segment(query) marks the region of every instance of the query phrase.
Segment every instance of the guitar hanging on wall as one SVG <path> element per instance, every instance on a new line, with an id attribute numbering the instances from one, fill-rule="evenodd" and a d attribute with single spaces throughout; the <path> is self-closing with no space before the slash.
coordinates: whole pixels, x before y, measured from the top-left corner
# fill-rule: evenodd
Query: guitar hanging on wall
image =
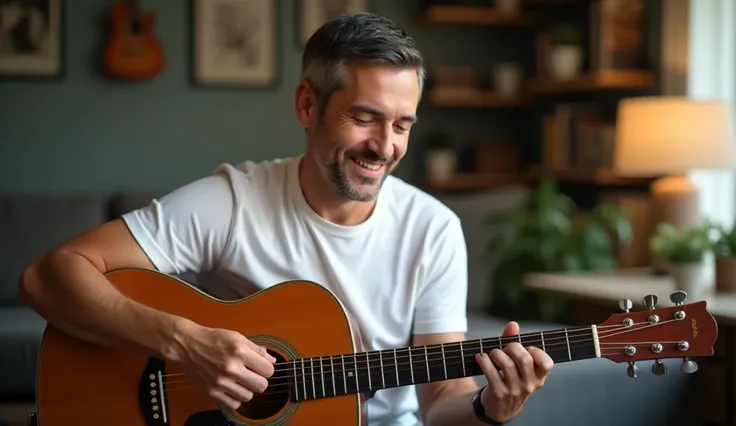
<path id="1" fill-rule="evenodd" d="M 157 18 L 156 12 L 141 12 L 139 0 L 119 0 L 110 10 L 111 33 L 104 49 L 104 67 L 109 76 L 122 80 L 133 81 L 149 80 L 159 74 L 165 66 L 165 58 L 162 46 L 155 33 Z"/>
<path id="2" fill-rule="evenodd" d="M 439 345 L 417 346 L 365 352 L 361 349 L 359 332 L 346 310 L 333 293 L 319 284 L 305 281 L 292 281 L 281 283 L 241 300 L 227 301 L 212 298 L 184 281 L 155 271 L 126 269 L 106 273 L 107 278 L 126 296 L 156 309 L 187 318 L 206 326 L 235 330 L 267 349 L 277 360 L 268 388 L 235 411 L 217 404 L 199 388 L 174 364 L 131 351 L 87 343 L 48 325 L 43 337 L 38 361 L 37 412 L 30 415 L 29 424 L 43 426 L 92 425 L 118 426 L 300 426 L 333 424 L 343 426 L 366 425 L 364 402 L 374 392 L 389 388 L 482 375 L 473 355 L 516 342 L 544 349 L 557 364 L 597 358 L 628 364 L 627 372 L 632 378 L 640 375 L 636 361 L 653 360 L 652 371 L 655 376 L 665 374 L 667 365 L 661 359 L 683 358 L 682 373 L 695 373 L 698 368 L 692 357 L 713 355 L 719 327 L 703 301 L 685 304 L 686 294 L 680 290 L 671 294 L 670 299 L 674 306 L 657 308 L 657 296 L 644 296 L 645 311 L 633 312 L 631 300 L 621 301 L 622 313 L 614 314 L 601 324 L 502 337 L 498 336 Z"/>

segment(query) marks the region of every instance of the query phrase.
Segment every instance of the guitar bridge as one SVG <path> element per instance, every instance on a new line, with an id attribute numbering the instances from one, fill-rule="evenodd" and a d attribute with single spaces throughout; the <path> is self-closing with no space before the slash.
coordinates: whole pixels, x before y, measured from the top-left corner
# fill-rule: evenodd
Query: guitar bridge
<path id="1" fill-rule="evenodd" d="M 147 426 L 162 425 L 169 425 L 168 412 L 166 405 L 165 384 L 165 362 L 155 358 L 150 358 L 141 376 L 139 384 L 138 396 L 139 408 L 145 419 Z"/>

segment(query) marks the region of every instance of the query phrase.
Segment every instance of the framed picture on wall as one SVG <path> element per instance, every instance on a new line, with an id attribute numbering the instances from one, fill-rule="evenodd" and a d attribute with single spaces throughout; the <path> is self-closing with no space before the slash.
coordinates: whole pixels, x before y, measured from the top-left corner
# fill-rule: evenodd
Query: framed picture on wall
<path id="1" fill-rule="evenodd" d="M 63 30 L 62 26 L 63 16 L 63 0 L 0 0 L 0 76 L 58 78 L 63 75 Z"/>
<path id="2" fill-rule="evenodd" d="M 299 0 L 299 40 L 302 46 L 306 45 L 307 41 L 311 36 L 319 27 L 332 18 L 341 14 L 353 14 L 363 12 L 368 12 L 369 4 L 369 0 Z"/>
<path id="3" fill-rule="evenodd" d="M 193 81 L 195 85 L 204 86 L 252 87 L 276 85 L 278 80 L 278 30 L 277 26 L 278 0 L 193 0 Z"/>

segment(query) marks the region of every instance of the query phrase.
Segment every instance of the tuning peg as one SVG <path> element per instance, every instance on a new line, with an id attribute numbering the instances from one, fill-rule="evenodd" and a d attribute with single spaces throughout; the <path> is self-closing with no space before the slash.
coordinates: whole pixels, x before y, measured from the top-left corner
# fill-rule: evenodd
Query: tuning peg
<path id="1" fill-rule="evenodd" d="M 639 375 L 639 368 L 635 363 L 635 361 L 630 361 L 628 366 L 627 369 L 627 375 L 631 378 L 637 378 Z"/>
<path id="2" fill-rule="evenodd" d="M 687 293 L 685 291 L 679 290 L 672 293 L 671 293 L 669 297 L 671 302 L 677 306 L 683 305 L 687 297 Z"/>
<path id="3" fill-rule="evenodd" d="M 619 305 L 620 309 L 627 313 L 632 309 L 633 305 L 632 301 L 628 299 L 623 299 L 619 301 Z"/>
<path id="4" fill-rule="evenodd" d="M 652 366 L 652 373 L 655 375 L 664 375 L 667 371 L 667 365 L 662 363 L 661 359 L 656 359 L 653 365 Z"/>
<path id="5" fill-rule="evenodd" d="M 656 306 L 658 300 L 657 296 L 653 294 L 649 294 L 644 297 L 642 301 L 642 304 L 647 307 L 651 310 L 654 310 Z"/>
<path id="6" fill-rule="evenodd" d="M 690 374 L 694 373 L 698 370 L 698 366 L 696 362 L 687 357 L 685 357 L 681 366 L 681 370 L 683 373 Z"/>

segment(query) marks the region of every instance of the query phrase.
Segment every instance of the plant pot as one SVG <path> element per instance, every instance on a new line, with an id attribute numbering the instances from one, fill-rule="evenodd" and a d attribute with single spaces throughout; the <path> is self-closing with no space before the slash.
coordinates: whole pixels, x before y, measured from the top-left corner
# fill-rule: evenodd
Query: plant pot
<path id="1" fill-rule="evenodd" d="M 582 65 L 582 50 L 579 46 L 571 45 L 559 45 L 551 48 L 549 55 L 548 70 L 553 79 L 563 81 L 571 80 L 577 78 L 580 73 Z"/>
<path id="2" fill-rule="evenodd" d="M 736 292 L 736 256 L 719 256 L 721 255 L 715 257 L 715 283 L 716 291 L 725 293 Z"/>
<path id="3" fill-rule="evenodd" d="M 445 180 L 450 178 L 454 174 L 456 166 L 456 157 L 454 149 L 435 149 L 427 152 L 426 157 L 426 167 L 427 177 L 431 180 Z"/>
<path id="4" fill-rule="evenodd" d="M 675 290 L 681 290 L 686 292 L 690 301 L 701 300 L 705 297 L 705 263 L 701 261 L 693 263 L 670 263 L 668 267 L 668 271 L 675 284 Z"/>

